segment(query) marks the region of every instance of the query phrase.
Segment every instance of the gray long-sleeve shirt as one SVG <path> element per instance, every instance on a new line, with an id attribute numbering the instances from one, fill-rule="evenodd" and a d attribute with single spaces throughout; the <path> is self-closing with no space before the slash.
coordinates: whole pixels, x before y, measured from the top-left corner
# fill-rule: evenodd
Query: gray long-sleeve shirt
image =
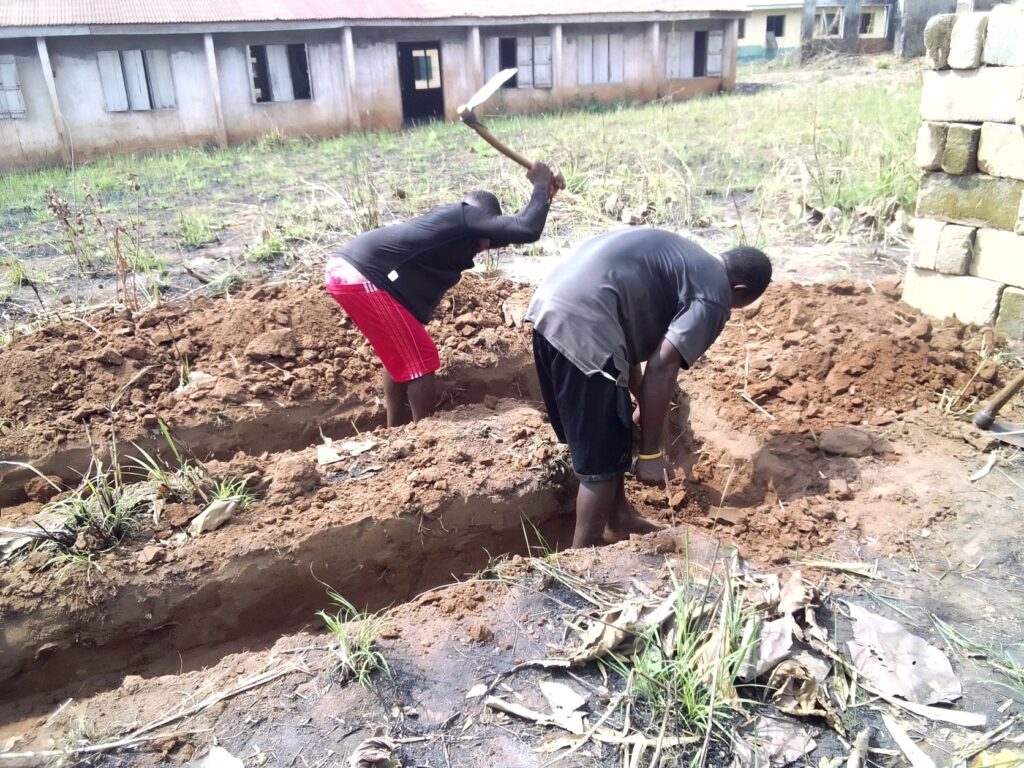
<path id="1" fill-rule="evenodd" d="M 652 228 L 632 228 L 613 231 L 586 241 L 540 285 L 525 316 L 540 334 L 586 375 L 601 374 L 610 357 L 619 373 L 617 384 L 627 387 L 629 368 L 647 360 L 665 338 L 679 351 L 685 368 L 694 364 L 719 336 L 730 316 L 731 290 L 723 262 L 694 243 L 672 233 Z"/>

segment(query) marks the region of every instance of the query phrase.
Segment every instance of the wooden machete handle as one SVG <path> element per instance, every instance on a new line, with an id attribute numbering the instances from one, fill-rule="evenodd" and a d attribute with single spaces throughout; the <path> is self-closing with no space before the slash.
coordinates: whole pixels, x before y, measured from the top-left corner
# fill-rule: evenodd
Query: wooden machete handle
<path id="1" fill-rule="evenodd" d="M 478 135 L 498 151 L 522 166 L 528 170 L 533 167 L 533 162 L 529 160 L 497 139 L 481 124 L 477 120 L 469 124 L 472 129 L 476 131 Z"/>
<path id="2" fill-rule="evenodd" d="M 983 408 L 976 413 L 974 420 L 975 426 L 986 430 L 991 428 L 998 413 L 1005 405 L 1024 385 L 1024 371 L 1022 371 L 1001 390 L 984 404 Z"/>

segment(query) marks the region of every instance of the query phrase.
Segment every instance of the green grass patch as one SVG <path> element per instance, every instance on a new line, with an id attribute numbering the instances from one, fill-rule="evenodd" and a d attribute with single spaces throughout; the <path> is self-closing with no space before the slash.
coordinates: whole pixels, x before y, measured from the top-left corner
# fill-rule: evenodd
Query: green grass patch
<path id="1" fill-rule="evenodd" d="M 207 214 L 193 209 L 188 209 L 178 212 L 176 219 L 178 236 L 182 243 L 189 247 L 197 247 L 207 244 L 216 240 L 219 227 L 213 218 Z"/>

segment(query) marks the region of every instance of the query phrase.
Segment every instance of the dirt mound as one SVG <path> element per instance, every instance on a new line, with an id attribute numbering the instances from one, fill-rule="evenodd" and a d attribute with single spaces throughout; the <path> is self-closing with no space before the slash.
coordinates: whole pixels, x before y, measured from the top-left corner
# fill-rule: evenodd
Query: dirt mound
<path id="1" fill-rule="evenodd" d="M 736 428 L 763 433 L 784 431 L 794 426 L 819 431 L 832 426 L 854 424 L 885 428 L 898 416 L 920 406 L 939 403 L 941 397 L 966 387 L 958 404 L 961 408 L 992 391 L 1000 369 L 993 363 L 981 364 L 979 336 L 958 322 L 930 320 L 898 300 L 898 287 L 890 281 L 878 290 L 849 283 L 806 286 L 791 284 L 773 285 L 759 305 L 734 313 L 731 321 L 704 361 L 681 380 L 685 390 L 708 388 L 719 395 L 718 414 Z M 744 400 L 741 393 L 745 391 L 763 412 Z M 976 370 L 979 375 L 968 384 Z"/>
<path id="2" fill-rule="evenodd" d="M 129 310 L 104 310 L 85 319 L 73 318 L 19 339 L 0 351 L 0 455 L 29 456 L 84 442 L 86 427 L 92 439 L 108 439 L 115 425 L 120 438 L 130 438 L 163 421 L 179 426 L 214 418 L 227 422 L 249 418 L 262 406 L 279 407 L 316 399 L 374 401 L 380 366 L 363 337 L 319 285 L 266 284 L 245 290 L 230 298 L 204 298 L 168 305 L 134 316 Z M 501 305 L 519 289 L 507 280 L 487 281 L 469 276 L 444 299 L 429 330 L 441 350 L 445 371 L 455 367 L 489 367 L 525 349 L 528 341 L 521 330 L 507 326 Z"/>

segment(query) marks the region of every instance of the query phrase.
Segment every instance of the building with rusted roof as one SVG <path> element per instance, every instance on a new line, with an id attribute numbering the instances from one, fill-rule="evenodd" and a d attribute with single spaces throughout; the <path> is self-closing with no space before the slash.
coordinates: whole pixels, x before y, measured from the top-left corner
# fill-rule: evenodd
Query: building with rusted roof
<path id="1" fill-rule="evenodd" d="M 212 143 L 225 146 L 274 132 L 284 135 L 334 135 L 351 130 L 386 129 L 430 119 L 453 119 L 457 108 L 494 73 L 510 66 L 519 70 L 488 108 L 520 113 L 577 103 L 686 97 L 734 88 L 738 21 L 749 15 L 745 0 L 520 0 L 513 8 L 496 0 L 387 0 L 383 2 L 338 0 L 6 0 L 0 6 L 0 169 L 85 159 L 99 154 Z"/>

